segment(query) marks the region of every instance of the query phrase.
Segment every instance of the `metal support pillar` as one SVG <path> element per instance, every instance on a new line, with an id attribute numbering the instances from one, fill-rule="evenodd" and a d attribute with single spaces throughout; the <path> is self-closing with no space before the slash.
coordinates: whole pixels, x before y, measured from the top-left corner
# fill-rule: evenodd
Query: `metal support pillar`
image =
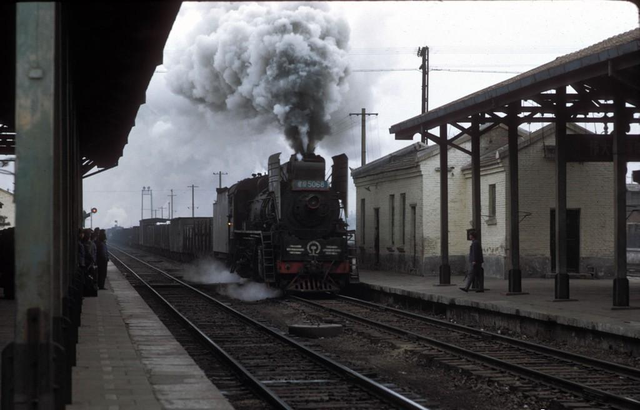
<path id="1" fill-rule="evenodd" d="M 480 130 L 479 126 L 480 114 L 473 115 L 471 126 L 471 146 L 472 168 L 472 218 L 473 228 L 477 234 L 476 238 L 482 247 L 482 237 L 481 202 L 480 147 Z M 473 288 L 478 292 L 484 292 L 484 271 L 482 268 L 479 277 L 474 278 Z"/>
<path id="2" fill-rule="evenodd" d="M 450 275 L 451 276 L 449 261 L 448 232 L 448 155 L 448 147 L 446 143 L 447 139 L 447 125 L 445 124 L 440 126 L 440 188 L 440 218 L 441 222 L 440 226 L 441 242 L 441 264 L 439 274 L 439 285 L 451 285 Z"/>
<path id="3" fill-rule="evenodd" d="M 508 274 L 508 293 L 522 293 L 520 262 L 519 241 L 519 186 L 518 169 L 519 165 L 518 156 L 518 126 L 519 124 L 518 115 L 521 103 L 519 102 L 509 104 L 507 117 L 508 129 L 509 174 L 509 231 L 510 267 Z"/>
<path id="4" fill-rule="evenodd" d="M 27 409 L 51 409 L 60 408 L 60 401 L 57 397 L 54 380 L 57 356 L 53 341 L 53 316 L 57 314 L 53 301 L 61 296 L 53 291 L 59 291 L 59 267 L 55 254 L 59 249 L 56 245 L 59 239 L 58 227 L 54 221 L 57 217 L 55 204 L 58 197 L 55 192 L 56 153 L 56 45 L 57 3 L 19 3 L 17 7 L 16 54 L 16 131 L 19 136 L 16 140 L 17 169 L 16 176 L 16 309 L 13 374 L 13 405 L 16 410 Z"/>
<path id="5" fill-rule="evenodd" d="M 627 259 L 626 198 L 626 177 L 627 169 L 626 136 L 629 130 L 629 123 L 625 111 L 625 102 L 621 94 L 620 86 L 616 81 L 612 80 L 614 87 L 614 121 L 613 144 L 614 186 L 614 268 L 615 277 L 613 284 L 613 307 L 628 307 L 630 302 L 629 283 L 627 276 Z"/>
<path id="6" fill-rule="evenodd" d="M 560 87 L 556 89 L 556 126 L 555 130 L 556 150 L 555 158 L 556 178 L 555 240 L 556 267 L 555 286 L 555 301 L 570 300 L 570 289 L 569 276 L 567 272 L 567 226 L 566 213 L 567 191 L 566 150 L 566 87 Z"/>

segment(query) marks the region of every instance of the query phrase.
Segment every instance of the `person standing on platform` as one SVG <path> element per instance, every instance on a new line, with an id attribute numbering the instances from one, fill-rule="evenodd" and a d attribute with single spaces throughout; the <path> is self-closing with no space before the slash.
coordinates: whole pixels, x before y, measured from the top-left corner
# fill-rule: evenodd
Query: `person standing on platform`
<path id="1" fill-rule="evenodd" d="M 107 266 L 109 259 L 108 254 L 107 239 L 105 230 L 100 230 L 97 241 L 97 253 L 98 281 L 98 285 L 99 289 L 104 290 L 105 288 L 105 283 L 107 272 Z"/>
<path id="2" fill-rule="evenodd" d="M 84 232 L 83 242 L 85 254 L 85 259 L 84 296 L 97 296 L 96 266 L 97 250 L 95 243 L 92 240 L 92 230 L 86 229 Z"/>
<path id="3" fill-rule="evenodd" d="M 477 239 L 477 234 L 474 230 L 469 233 L 469 236 L 472 241 L 470 248 L 469 259 L 470 265 L 470 269 L 465 286 L 459 289 L 465 292 L 468 292 L 469 288 L 475 279 L 480 276 L 483 262 L 483 256 L 482 249 L 480 243 Z"/>
<path id="4" fill-rule="evenodd" d="M 84 232 L 81 228 L 78 233 L 77 257 L 78 267 L 82 275 L 84 275 L 85 269 L 85 250 L 83 242 L 84 242 Z"/>

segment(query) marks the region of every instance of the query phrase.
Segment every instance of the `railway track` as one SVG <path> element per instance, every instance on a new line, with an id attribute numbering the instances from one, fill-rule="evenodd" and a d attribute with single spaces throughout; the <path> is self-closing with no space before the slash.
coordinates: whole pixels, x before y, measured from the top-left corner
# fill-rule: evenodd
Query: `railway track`
<path id="1" fill-rule="evenodd" d="M 255 393 L 260 396 L 274 408 L 283 409 L 408 409 L 422 410 L 427 409 L 417 400 L 412 400 L 339 363 L 313 351 L 279 331 L 264 325 L 197 289 L 121 249 L 112 247 L 112 260 L 123 270 L 134 276 L 140 284 L 148 289 L 194 332 L 246 382 Z"/>
<path id="2" fill-rule="evenodd" d="M 296 297 L 291 299 L 323 311 L 324 317 L 328 313 L 415 341 L 429 348 L 422 354 L 433 360 L 503 383 L 539 398 L 547 398 L 567 408 L 640 409 L 640 370 L 562 351 L 544 346 L 397 309 L 352 298 L 341 296 L 332 300 L 312 301 Z"/>

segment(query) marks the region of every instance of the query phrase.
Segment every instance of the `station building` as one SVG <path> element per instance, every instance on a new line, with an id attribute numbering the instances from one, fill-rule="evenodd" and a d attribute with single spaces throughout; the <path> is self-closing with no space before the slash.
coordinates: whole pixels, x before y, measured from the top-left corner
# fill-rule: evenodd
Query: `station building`
<path id="1" fill-rule="evenodd" d="M 0 188 L 0 230 L 16 226 L 15 225 L 15 203 L 14 194 L 6 190 Z"/>
<path id="2" fill-rule="evenodd" d="M 427 275 L 437 275 L 440 263 L 440 182 L 439 146 L 417 142 L 357 169 L 352 174 L 356 186 L 358 244 L 363 266 Z M 555 271 L 555 167 L 555 126 L 550 124 L 533 132 L 518 128 L 520 199 L 521 206 L 519 211 L 521 267 L 523 277 L 543 277 Z M 613 167 L 601 162 L 568 163 L 567 216 L 567 268 L 570 273 L 580 273 L 595 277 L 613 276 L 613 194 L 610 188 L 613 183 Z M 508 127 L 501 124 L 480 138 L 481 158 L 481 211 L 485 276 L 505 278 L 507 274 L 508 236 L 509 217 L 507 204 L 511 201 L 507 191 L 509 160 L 507 143 Z M 464 274 L 467 268 L 468 249 L 467 230 L 472 228 L 472 179 L 470 158 L 465 153 L 448 147 L 449 209 L 449 256 L 452 273 Z M 569 122 L 566 133 L 589 134 L 589 130 Z M 470 150 L 470 136 L 463 136 L 457 145 Z"/>

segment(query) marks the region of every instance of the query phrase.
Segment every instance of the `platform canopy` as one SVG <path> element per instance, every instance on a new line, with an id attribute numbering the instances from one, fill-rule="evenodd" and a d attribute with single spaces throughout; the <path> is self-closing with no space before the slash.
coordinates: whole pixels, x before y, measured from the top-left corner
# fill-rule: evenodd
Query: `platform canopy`
<path id="1" fill-rule="evenodd" d="M 458 123 L 471 122 L 472 116 L 481 114 L 480 123 L 495 122 L 505 122 L 507 107 L 510 103 L 522 101 L 519 111 L 520 123 L 535 122 L 549 123 L 554 121 L 555 116 L 554 95 L 548 91 L 568 85 L 567 98 L 571 105 L 567 108 L 570 122 L 612 122 L 614 85 L 618 84 L 623 97 L 629 106 L 629 122 L 640 123 L 640 90 L 637 82 L 640 77 L 640 29 L 636 29 L 608 39 L 576 52 L 558 58 L 546 64 L 427 112 L 394 125 L 390 129 L 396 140 L 412 140 L 415 134 L 447 123 L 460 128 Z"/>
<path id="2" fill-rule="evenodd" d="M 69 42 L 68 49 L 58 55 L 72 83 L 71 90 L 74 112 L 60 114 L 74 117 L 79 140 L 83 175 L 95 167 L 106 169 L 116 166 L 126 144 L 140 105 L 144 103 L 146 90 L 157 65 L 162 64 L 164 46 L 180 7 L 181 2 L 73 2 L 61 3 L 59 7 L 65 8 L 64 20 L 60 26 Z M 0 67 L 0 154 L 14 154 L 15 83 L 16 3 L 9 2 L 0 4 L 0 36 L 3 46 L 3 62 Z"/>

